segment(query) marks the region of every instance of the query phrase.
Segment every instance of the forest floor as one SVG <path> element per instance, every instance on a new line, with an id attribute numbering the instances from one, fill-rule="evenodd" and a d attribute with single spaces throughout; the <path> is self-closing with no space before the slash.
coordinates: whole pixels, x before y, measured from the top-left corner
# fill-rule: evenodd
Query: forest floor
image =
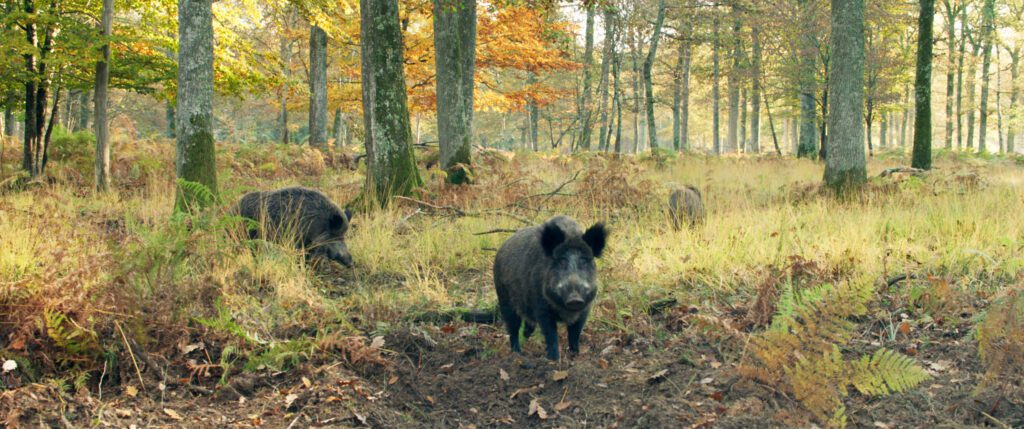
<path id="1" fill-rule="evenodd" d="M 940 153 L 935 171 L 922 175 L 878 173 L 907 162 L 902 154 L 886 153 L 871 160 L 869 190 L 859 198 L 841 200 L 820 191 L 821 166 L 811 161 L 782 158 L 643 157 L 620 160 L 594 154 L 567 156 L 478 152 L 476 185 L 448 188 L 437 170 L 424 168 L 425 189 L 416 198 L 397 200 L 389 209 L 356 212 L 348 242 L 357 266 L 310 265 L 292 248 L 239 239 L 225 210 L 244 192 L 295 184 L 317 187 L 343 205 L 360 192 L 363 166 L 352 167 L 350 155 L 325 156 L 301 147 L 225 145 L 218 154 L 224 202 L 201 216 L 173 216 L 173 148 L 160 142 L 126 147 L 114 167 L 117 191 L 104 197 L 91 193 L 88 151 L 57 158 L 48 182 L 25 183 L 9 178 L 13 165 L 0 169 L 0 362 L 0 424 L 9 427 L 802 427 L 827 426 L 834 407 L 848 427 L 1021 427 L 1024 423 L 1021 346 L 1024 300 L 1015 300 L 1024 283 L 1024 162 Z M 493 309 L 491 262 L 507 231 L 565 212 L 586 224 L 605 220 L 612 231 L 607 254 L 599 263 L 601 289 L 578 356 L 546 361 L 540 336 L 529 339 L 522 355 L 512 354 L 501 322 L 461 320 L 465 309 Z M 920 383 L 901 387 L 886 378 L 891 395 L 869 395 L 842 363 L 805 372 L 798 362 L 821 351 L 794 349 L 780 359 L 761 344 L 772 337 L 810 348 L 811 342 L 777 333 L 777 324 L 788 321 L 815 335 L 806 307 L 823 314 L 841 313 L 847 307 L 847 316 L 818 320 L 838 327 L 823 341 L 838 359 L 853 362 L 884 349 L 898 352 L 928 376 Z M 672 230 L 663 206 L 671 188 L 689 183 L 700 187 L 709 211 L 706 224 L 694 230 Z M 820 398 L 836 398 L 821 414 Z"/>

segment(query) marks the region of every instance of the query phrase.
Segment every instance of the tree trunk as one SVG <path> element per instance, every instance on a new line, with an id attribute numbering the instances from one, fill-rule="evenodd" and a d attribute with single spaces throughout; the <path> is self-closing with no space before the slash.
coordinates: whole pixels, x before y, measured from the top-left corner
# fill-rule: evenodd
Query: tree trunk
<path id="1" fill-rule="evenodd" d="M 726 146 L 723 150 L 728 153 L 736 152 L 740 149 L 738 135 L 740 86 L 739 82 L 740 76 L 740 53 L 741 47 L 740 40 L 741 24 L 737 8 L 734 4 L 732 11 L 734 18 L 732 32 L 732 51 L 731 55 L 732 59 L 730 70 L 727 78 L 729 109 Z"/>
<path id="2" fill-rule="evenodd" d="M 445 100 L 437 103 L 437 125 L 442 169 L 446 170 L 448 182 L 454 184 L 468 183 L 471 176 L 468 171 L 471 161 L 471 150 L 473 107 L 473 76 L 475 68 L 476 10 L 476 0 L 434 0 L 434 39 L 436 50 L 435 60 L 437 100 Z"/>
<path id="3" fill-rule="evenodd" d="M 342 111 L 341 107 L 337 107 L 335 111 L 333 125 L 334 148 L 336 150 L 343 146 L 344 140 L 344 135 L 348 133 L 347 127 L 342 118 Z"/>
<path id="4" fill-rule="evenodd" d="M 943 0 L 945 11 L 945 17 L 947 37 L 948 57 L 948 64 L 946 72 L 946 91 L 945 110 L 946 114 L 945 125 L 945 148 L 950 151 L 953 146 L 953 107 L 955 91 L 955 69 L 954 67 L 956 55 L 956 39 L 955 34 L 956 8 L 953 4 L 953 0 Z"/>
<path id="5" fill-rule="evenodd" d="M 750 148 L 752 153 L 760 153 L 760 133 L 761 129 L 760 118 L 761 98 L 762 94 L 761 81 L 762 76 L 761 65 L 760 27 L 756 23 L 752 28 L 752 75 L 751 107 L 750 120 Z M 772 125 L 773 140 L 776 150 L 781 155 L 777 142 L 774 138 L 774 128 Z"/>
<path id="6" fill-rule="evenodd" d="M 75 122 L 75 126 L 74 131 L 76 132 L 85 130 L 90 128 L 90 123 L 92 120 L 92 111 L 91 107 L 94 103 L 90 103 L 90 91 L 82 91 L 79 95 L 78 108 L 78 117 Z"/>
<path id="7" fill-rule="evenodd" d="M 797 157 L 814 158 L 818 151 L 818 139 L 816 135 L 816 106 L 814 94 L 816 90 L 816 79 L 815 75 L 816 57 L 814 50 L 814 34 L 810 26 L 809 0 L 801 0 L 802 24 L 800 31 L 800 39 L 799 48 L 800 52 L 798 77 L 800 84 L 800 97 L 799 143 L 797 151 Z"/>
<path id="8" fill-rule="evenodd" d="M 291 55 L 291 43 L 284 33 L 279 36 L 279 48 L 282 65 L 282 82 L 279 94 L 278 135 L 282 144 L 290 144 L 290 132 L 288 126 L 288 104 Z"/>
<path id="9" fill-rule="evenodd" d="M 637 153 L 640 145 L 640 114 L 641 95 L 640 83 L 641 77 L 640 69 L 639 52 L 642 47 L 636 46 L 631 53 L 633 70 L 633 149 L 633 154 Z M 635 37 L 639 40 L 639 35 Z M 636 45 L 641 45 L 638 41 Z"/>
<path id="10" fill-rule="evenodd" d="M 213 77 L 214 45 L 212 15 L 212 0 L 179 0 L 178 20 L 179 26 L 179 47 L 176 130 L 177 134 L 176 155 L 176 172 L 178 179 L 202 184 L 214 195 L 218 194 L 213 127 Z M 185 187 L 178 186 L 175 210 L 190 211 L 212 201 L 206 201 Z"/>
<path id="11" fill-rule="evenodd" d="M 987 138 L 988 106 L 990 79 L 991 60 L 993 43 L 995 14 L 995 0 L 984 0 L 984 5 L 982 9 L 982 53 L 983 57 L 982 74 L 982 82 L 980 102 L 980 111 L 978 148 L 979 152 L 983 153 L 987 151 Z"/>
<path id="12" fill-rule="evenodd" d="M 615 47 L 615 33 L 617 32 L 616 15 L 616 9 L 613 7 L 605 7 L 603 18 L 605 35 L 602 55 L 601 72 L 601 76 L 599 86 L 599 107 L 600 113 L 599 146 L 599 150 L 606 150 L 608 146 L 609 131 L 610 129 L 608 122 L 610 117 L 608 108 L 611 66 L 613 54 Z"/>
<path id="13" fill-rule="evenodd" d="M 747 134 L 747 110 L 748 104 L 747 89 L 743 87 L 740 88 L 739 111 L 740 116 L 739 121 L 739 127 L 738 136 L 739 140 L 738 148 L 741 152 L 748 153 L 751 151 L 748 145 Z"/>
<path id="14" fill-rule="evenodd" d="M 539 150 L 539 107 L 535 99 L 531 98 L 528 99 L 527 106 L 527 113 L 529 117 L 529 127 L 530 131 L 529 136 L 531 149 L 535 152 Z M 533 72 L 529 72 L 527 76 L 527 85 L 533 85 L 536 81 L 536 77 Z"/>
<path id="15" fill-rule="evenodd" d="M 1021 53 L 1021 48 L 1018 41 L 1018 45 L 1011 50 L 1007 49 L 1011 59 L 1010 73 L 1011 71 L 1011 88 L 1009 105 L 1010 117 L 1007 132 L 1007 152 L 1011 154 L 1016 153 L 1015 141 L 1017 134 L 1018 121 L 1020 117 L 1017 111 L 1017 105 L 1020 91 L 1018 86 L 1019 68 Z"/>
<path id="16" fill-rule="evenodd" d="M 720 138 L 720 38 L 720 20 L 716 12 L 713 21 L 712 60 L 713 76 L 712 99 L 712 133 L 713 149 L 716 154 L 721 154 L 722 150 Z"/>
<path id="17" fill-rule="evenodd" d="M 9 136 L 13 137 L 15 133 L 15 121 L 13 109 L 14 101 L 16 93 L 13 89 L 8 97 L 4 107 L 4 136 Z"/>
<path id="18" fill-rule="evenodd" d="M 40 149 L 40 160 L 37 169 L 40 175 L 44 173 L 48 162 L 48 150 L 50 145 L 52 134 L 55 124 L 59 122 L 59 112 L 62 78 L 62 72 L 59 72 L 56 88 L 54 92 L 53 102 L 48 123 Z"/>
<path id="19" fill-rule="evenodd" d="M 326 56 L 327 46 L 327 36 L 325 31 L 317 25 L 311 25 L 310 30 L 310 49 L 309 72 L 310 99 L 309 106 L 309 145 L 322 150 L 326 150 L 327 140 L 327 63 Z"/>
<path id="20" fill-rule="evenodd" d="M 966 5 L 961 4 L 960 10 L 961 26 L 961 34 L 958 47 L 959 51 L 957 60 L 956 105 L 957 150 L 961 150 L 964 148 L 963 121 L 963 88 L 964 62 L 966 54 L 967 37 L 969 32 L 966 10 Z"/>
<path id="21" fill-rule="evenodd" d="M 591 113 L 590 109 L 591 99 L 591 70 L 593 62 L 594 34 L 594 22 L 597 4 L 591 4 L 589 5 L 583 4 L 586 9 L 585 44 L 585 48 L 582 69 L 582 89 L 579 96 L 578 117 L 578 121 L 580 125 L 580 136 L 578 147 L 583 150 L 589 150 L 591 141 Z"/>
<path id="22" fill-rule="evenodd" d="M 109 65 L 111 52 L 109 43 L 102 46 L 102 59 L 96 64 L 95 89 L 95 114 L 96 118 L 95 125 L 96 148 L 95 163 L 95 184 L 97 192 L 109 192 L 111 180 L 110 173 L 110 153 L 108 121 L 107 116 L 108 99 Z M 108 39 L 111 35 L 112 30 L 113 0 L 103 0 L 101 32 L 104 39 Z"/>
<path id="23" fill-rule="evenodd" d="M 37 74 L 36 65 L 36 58 L 33 52 L 23 54 L 27 76 L 25 80 L 24 127 L 22 168 L 34 176 L 33 167 L 33 146 L 37 135 L 36 98 L 37 91 L 36 78 Z M 36 26 L 34 20 L 29 20 L 25 25 L 26 40 L 29 46 L 37 47 Z M 24 11 L 28 16 L 35 14 L 34 0 L 24 0 Z"/>
<path id="24" fill-rule="evenodd" d="M 972 61 L 968 64 L 967 75 L 967 81 L 966 85 L 968 93 L 967 98 L 968 111 L 967 116 L 967 142 L 966 146 L 969 151 L 973 151 L 974 147 L 975 115 L 977 108 L 975 104 L 976 94 L 976 78 L 977 68 L 976 59 L 980 52 L 981 45 L 977 43 L 972 43 L 973 47 Z"/>
<path id="25" fill-rule="evenodd" d="M 864 151 L 863 105 L 864 89 L 864 0 L 832 0 L 831 69 L 829 73 L 829 106 L 828 127 L 831 131 L 827 144 L 824 183 L 838 194 L 861 188 L 866 181 L 866 163 Z"/>
<path id="26" fill-rule="evenodd" d="M 869 84 L 866 96 L 867 99 L 866 104 L 866 111 L 864 115 L 866 127 L 866 136 L 869 156 L 873 156 L 874 152 L 873 139 L 873 132 L 874 102 L 870 92 L 871 88 Z"/>
<path id="27" fill-rule="evenodd" d="M 621 139 L 622 115 L 622 107 L 621 96 L 622 90 L 620 86 L 621 64 L 621 52 L 614 51 L 613 68 L 613 98 L 612 105 L 615 112 L 615 134 L 614 150 L 617 155 L 622 153 Z M 611 128 L 609 128 L 609 134 L 611 133 Z M 609 141 L 612 137 L 609 135 Z"/>
<path id="28" fill-rule="evenodd" d="M 643 67 L 645 90 L 647 121 L 647 135 L 649 143 L 649 147 L 652 152 L 658 148 L 656 126 L 654 110 L 654 101 L 652 71 L 660 39 L 667 6 L 666 0 L 660 0 L 658 10 L 657 16 L 651 38 L 651 42 L 649 51 Z"/>
<path id="29" fill-rule="evenodd" d="M 889 127 L 888 116 L 887 114 L 882 114 L 880 120 L 879 129 L 879 148 L 883 149 L 887 148 L 888 144 L 887 138 L 888 138 Z"/>
<path id="30" fill-rule="evenodd" d="M 931 119 L 931 81 L 934 8 L 934 0 L 921 0 L 918 33 L 918 46 L 915 79 L 915 103 L 916 109 L 914 129 L 914 142 L 912 162 L 912 167 L 928 170 L 932 164 L 931 148 L 932 144 Z"/>
<path id="31" fill-rule="evenodd" d="M 902 116 L 900 128 L 900 148 L 906 148 L 907 144 L 907 139 L 910 109 L 908 105 L 910 101 L 910 92 L 909 85 L 905 85 L 904 94 L 904 106 L 902 110 Z"/>
<path id="32" fill-rule="evenodd" d="M 379 205 L 386 206 L 393 195 L 407 195 L 422 185 L 411 144 L 411 129 L 409 119 L 402 51 L 402 31 L 397 0 L 379 0 L 361 3 L 361 81 L 363 101 L 365 142 L 368 163 L 367 190 Z"/>
<path id="33" fill-rule="evenodd" d="M 677 61 L 673 73 L 673 100 L 672 104 L 673 124 L 672 138 L 674 150 L 678 152 L 680 148 L 681 122 L 681 109 L 683 70 L 685 63 L 685 54 L 686 42 L 681 41 L 677 49 Z"/>

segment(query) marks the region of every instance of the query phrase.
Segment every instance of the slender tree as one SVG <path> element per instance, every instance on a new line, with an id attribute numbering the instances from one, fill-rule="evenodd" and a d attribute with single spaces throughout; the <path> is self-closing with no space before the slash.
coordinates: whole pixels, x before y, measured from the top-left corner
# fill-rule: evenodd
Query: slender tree
<path id="1" fill-rule="evenodd" d="M 716 13 L 713 20 L 713 27 L 712 50 L 713 56 L 712 60 L 713 64 L 713 76 L 712 99 L 713 103 L 712 110 L 712 116 L 713 128 L 712 132 L 713 138 L 713 149 L 716 155 L 722 153 L 720 138 L 720 55 L 720 22 L 718 14 Z"/>
<path id="2" fill-rule="evenodd" d="M 361 80 L 363 103 L 365 142 L 368 164 L 367 179 L 367 190 L 379 205 L 387 205 L 392 195 L 407 195 L 422 185 L 411 145 L 412 138 L 407 101 L 402 51 L 402 28 L 397 0 L 376 0 L 360 4 L 361 55 L 362 59 Z"/>
<path id="3" fill-rule="evenodd" d="M 814 46 L 814 31 L 811 25 L 811 0 L 800 0 L 800 11 L 801 11 L 798 48 L 799 52 L 799 69 L 798 73 L 800 108 L 798 157 L 814 158 L 818 151 L 818 141 L 816 133 L 816 103 L 815 99 L 816 83 L 815 70 L 817 57 Z"/>
<path id="4" fill-rule="evenodd" d="M 111 51 L 109 42 L 102 45 L 102 57 L 96 66 L 95 93 L 95 110 L 96 114 L 95 129 L 96 145 L 95 168 L 95 185 L 98 192 L 108 192 L 111 180 L 110 173 L 110 152 L 108 122 L 107 116 L 109 69 Z M 103 6 L 101 20 L 101 34 L 104 40 L 110 39 L 112 29 L 113 7 L 114 0 L 103 0 Z"/>
<path id="5" fill-rule="evenodd" d="M 761 151 L 760 144 L 760 115 L 762 91 L 762 85 L 761 81 L 762 75 L 762 66 L 761 31 L 759 23 L 755 23 L 752 27 L 751 31 L 752 53 L 753 56 L 751 66 L 752 81 L 751 100 L 750 127 L 750 148 L 752 153 L 758 153 Z"/>
<path id="6" fill-rule="evenodd" d="M 866 182 L 866 163 L 864 151 L 863 107 L 865 42 L 864 33 L 864 0 L 832 0 L 831 40 L 832 66 L 830 73 L 830 85 L 828 127 L 831 131 L 827 149 L 824 182 L 829 188 L 839 194 L 858 189 Z"/>
<path id="7" fill-rule="evenodd" d="M 309 72 L 310 99 L 309 108 L 309 145 L 324 150 L 327 144 L 327 47 L 327 34 L 322 28 L 315 24 L 310 26 L 310 49 Z"/>
<path id="8" fill-rule="evenodd" d="M 932 144 L 931 121 L 931 84 L 934 4 L 934 0 L 921 0 L 919 17 L 918 32 L 917 62 L 915 80 L 915 104 L 916 108 L 914 130 L 914 141 L 912 163 L 913 168 L 930 169 L 932 163 L 931 148 Z"/>
<path id="9" fill-rule="evenodd" d="M 661 35 L 667 7 L 666 0 L 660 0 L 656 19 L 651 37 L 650 48 L 646 59 L 643 66 L 643 76 L 645 87 L 645 93 L 648 137 L 650 150 L 653 151 L 658 148 L 655 118 L 654 111 L 654 101 L 652 72 Z"/>
<path id="10" fill-rule="evenodd" d="M 945 110 L 946 114 L 945 125 L 945 146 L 947 150 L 953 149 L 953 133 L 955 85 L 956 39 L 956 19 L 960 5 L 955 3 L 955 0 L 943 0 L 943 4 L 945 11 L 944 18 L 946 26 L 948 55 L 947 59 L 948 65 L 946 68 L 946 91 Z"/>
<path id="11" fill-rule="evenodd" d="M 615 48 L 615 33 L 617 32 L 616 15 L 616 7 L 607 4 L 604 8 L 603 18 L 604 28 L 604 38 L 601 68 L 601 76 L 599 86 L 599 102 L 600 118 L 599 141 L 599 149 L 606 150 L 608 146 L 609 129 L 608 125 L 609 117 L 608 105 L 609 97 L 609 89 L 611 82 L 611 64 L 613 60 L 613 52 Z"/>
<path id="12" fill-rule="evenodd" d="M 434 0 L 434 39 L 436 50 L 435 60 L 436 78 L 438 135 L 441 154 L 441 167 L 447 171 L 449 183 L 458 184 L 468 183 L 470 176 L 467 171 L 471 162 L 471 148 L 474 94 L 474 78 L 476 54 L 476 0 Z"/>
<path id="13" fill-rule="evenodd" d="M 732 39 L 731 64 L 729 73 L 727 77 L 729 111 L 727 127 L 727 135 L 725 152 L 735 152 L 740 149 L 738 133 L 740 101 L 740 87 L 741 49 L 741 31 L 742 27 L 738 8 L 734 2 L 732 7 L 733 23 L 732 31 L 731 35 Z"/>
<path id="14" fill-rule="evenodd" d="M 591 70 L 593 62 L 594 40 L 594 23 L 596 11 L 596 2 L 583 2 L 586 9 L 585 44 L 582 72 L 582 89 L 579 95 L 578 104 L 578 122 L 580 125 L 580 139 L 577 147 L 583 150 L 589 150 L 591 141 L 591 112 L 590 110 L 591 98 L 592 75 Z"/>
<path id="15" fill-rule="evenodd" d="M 982 10 L 982 54 L 983 58 L 982 63 L 982 81 L 980 101 L 980 109 L 978 149 L 983 153 L 987 150 L 987 142 L 988 104 L 989 94 L 991 61 L 993 44 L 995 13 L 995 0 L 985 0 Z"/>
<path id="16" fill-rule="evenodd" d="M 214 196 L 218 193 L 213 130 L 213 78 L 214 48 L 212 9 L 212 0 L 179 0 L 178 7 L 179 48 L 176 129 L 177 134 L 176 157 L 176 174 L 179 179 L 204 185 Z M 183 187 L 177 189 L 176 210 L 191 210 L 199 207 L 206 201 Z"/>

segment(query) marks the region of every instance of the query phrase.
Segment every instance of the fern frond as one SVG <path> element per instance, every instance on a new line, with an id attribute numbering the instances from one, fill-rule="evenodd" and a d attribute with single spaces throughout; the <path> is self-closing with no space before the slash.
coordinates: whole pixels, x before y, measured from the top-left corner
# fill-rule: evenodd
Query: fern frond
<path id="1" fill-rule="evenodd" d="M 881 396 L 908 391 L 930 378 L 930 375 L 911 358 L 893 351 L 884 348 L 878 350 L 870 356 L 864 355 L 858 360 L 851 363 L 850 381 L 858 391 L 866 395 Z"/>

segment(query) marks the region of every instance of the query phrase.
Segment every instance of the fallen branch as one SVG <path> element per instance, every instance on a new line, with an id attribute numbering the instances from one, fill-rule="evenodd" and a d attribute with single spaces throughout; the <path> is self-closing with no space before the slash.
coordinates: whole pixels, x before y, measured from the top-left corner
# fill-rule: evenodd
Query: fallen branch
<path id="1" fill-rule="evenodd" d="M 472 234 L 478 236 L 498 233 L 514 233 L 520 231 L 517 229 L 500 228 L 496 228 L 487 231 L 479 232 Z"/>
<path id="2" fill-rule="evenodd" d="M 569 194 L 561 193 L 562 189 L 569 184 L 575 182 L 583 170 L 577 170 L 572 177 L 558 185 L 554 190 L 544 193 L 530 195 L 519 199 L 505 206 L 505 208 L 516 207 L 525 209 L 527 207 L 523 207 L 523 203 L 534 198 L 546 197 L 541 201 L 540 205 L 546 204 L 549 200 L 555 196 L 571 196 L 574 194 Z M 541 208 L 533 209 L 539 212 Z"/>
<path id="3" fill-rule="evenodd" d="M 887 288 L 890 288 L 896 284 L 902 281 L 907 280 L 915 280 L 919 278 L 919 276 L 911 273 L 912 274 L 901 274 L 891 278 L 886 281 Z"/>

